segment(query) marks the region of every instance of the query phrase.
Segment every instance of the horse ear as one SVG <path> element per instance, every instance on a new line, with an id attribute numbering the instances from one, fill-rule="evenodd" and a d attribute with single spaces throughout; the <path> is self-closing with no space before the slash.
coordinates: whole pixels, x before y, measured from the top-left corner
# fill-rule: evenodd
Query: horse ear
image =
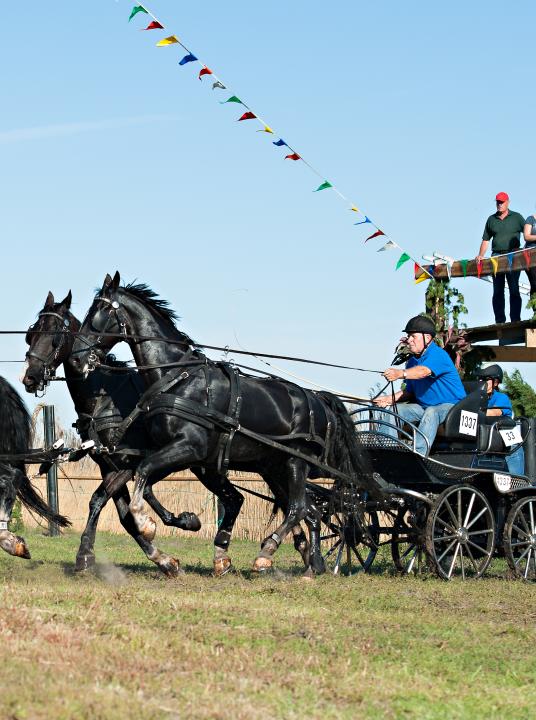
<path id="1" fill-rule="evenodd" d="M 55 301 L 54 297 L 51 291 L 49 291 L 45 303 L 45 307 L 50 307 L 54 305 Z"/>
<path id="2" fill-rule="evenodd" d="M 118 288 L 120 283 L 120 275 L 119 271 L 116 271 L 112 281 L 112 288 L 115 292 Z"/>
<path id="3" fill-rule="evenodd" d="M 69 309 L 71 305 L 72 299 L 72 293 L 70 289 L 66 297 L 62 300 L 60 304 L 66 309 Z"/>
<path id="4" fill-rule="evenodd" d="M 108 272 L 104 280 L 102 288 L 103 291 L 108 289 L 112 283 L 112 278 Z"/>

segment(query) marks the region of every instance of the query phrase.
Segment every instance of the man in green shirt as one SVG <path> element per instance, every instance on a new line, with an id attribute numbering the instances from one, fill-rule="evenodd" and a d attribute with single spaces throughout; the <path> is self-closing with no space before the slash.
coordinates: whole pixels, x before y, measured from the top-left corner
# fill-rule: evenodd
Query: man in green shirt
<path id="1" fill-rule="evenodd" d="M 525 222 L 523 216 L 518 213 L 509 210 L 509 197 L 507 193 L 501 192 L 496 195 L 497 211 L 487 219 L 477 260 L 482 260 L 488 248 L 490 240 L 492 240 L 492 255 L 501 255 L 520 249 L 520 234 L 523 230 Z M 508 283 L 510 298 L 510 320 L 513 322 L 521 320 L 521 297 L 519 291 L 519 282 L 520 270 L 494 274 L 493 283 L 494 290 L 492 302 L 496 323 L 506 323 L 504 291 L 505 287 L 505 278 Z"/>

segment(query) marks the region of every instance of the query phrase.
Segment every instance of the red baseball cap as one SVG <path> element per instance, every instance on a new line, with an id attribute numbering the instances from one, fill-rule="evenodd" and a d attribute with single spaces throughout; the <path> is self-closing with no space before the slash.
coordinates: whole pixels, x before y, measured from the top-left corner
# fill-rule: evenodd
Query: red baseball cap
<path id="1" fill-rule="evenodd" d="M 499 192 L 496 196 L 496 201 L 502 202 L 509 201 L 509 197 L 507 193 L 503 192 Z"/>

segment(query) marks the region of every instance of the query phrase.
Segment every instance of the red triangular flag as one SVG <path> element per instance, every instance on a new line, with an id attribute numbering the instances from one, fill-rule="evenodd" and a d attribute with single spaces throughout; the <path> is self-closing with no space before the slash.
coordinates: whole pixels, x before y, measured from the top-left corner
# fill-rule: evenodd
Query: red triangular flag
<path id="1" fill-rule="evenodd" d="M 153 21 L 145 28 L 143 29 L 145 30 L 160 29 L 164 29 L 164 26 L 162 25 L 157 21 Z"/>
<path id="2" fill-rule="evenodd" d="M 477 276 L 479 279 L 481 274 L 482 268 L 482 260 L 479 260 L 477 263 Z"/>
<path id="3" fill-rule="evenodd" d="M 238 120 L 239 121 L 251 119 L 255 119 L 257 117 L 256 116 L 253 112 L 247 111 L 249 112 L 245 112 Z"/>
<path id="4" fill-rule="evenodd" d="M 211 70 L 207 67 L 206 66 L 202 68 L 199 73 L 199 78 L 201 81 L 202 76 L 207 75 L 213 74 Z"/>
<path id="5" fill-rule="evenodd" d="M 531 267 L 530 266 L 530 253 L 526 248 L 523 252 L 525 259 L 527 268 Z"/>
<path id="6" fill-rule="evenodd" d="M 285 156 L 285 159 L 290 159 L 296 161 L 302 158 L 296 153 L 292 153 Z"/>
<path id="7" fill-rule="evenodd" d="M 369 240 L 379 236 L 385 235 L 384 231 L 378 230 L 377 231 L 368 237 L 366 238 L 365 242 L 367 242 Z"/>

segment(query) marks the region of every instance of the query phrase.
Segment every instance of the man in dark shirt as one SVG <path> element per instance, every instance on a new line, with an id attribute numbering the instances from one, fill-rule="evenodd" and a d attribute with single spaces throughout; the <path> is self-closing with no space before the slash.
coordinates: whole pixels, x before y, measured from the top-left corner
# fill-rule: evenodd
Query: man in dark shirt
<path id="1" fill-rule="evenodd" d="M 509 210 L 509 197 L 507 193 L 501 192 L 496 195 L 497 211 L 487 219 L 477 260 L 482 260 L 488 248 L 490 240 L 492 240 L 492 255 L 503 255 L 520 248 L 520 234 L 523 230 L 525 222 L 524 218 L 518 213 Z M 492 302 L 496 323 L 506 323 L 504 292 L 505 286 L 505 278 L 508 283 L 510 298 L 510 320 L 513 322 L 521 320 L 521 297 L 519 291 L 519 282 L 520 270 L 503 273 L 497 273 L 493 278 L 493 298 Z"/>

